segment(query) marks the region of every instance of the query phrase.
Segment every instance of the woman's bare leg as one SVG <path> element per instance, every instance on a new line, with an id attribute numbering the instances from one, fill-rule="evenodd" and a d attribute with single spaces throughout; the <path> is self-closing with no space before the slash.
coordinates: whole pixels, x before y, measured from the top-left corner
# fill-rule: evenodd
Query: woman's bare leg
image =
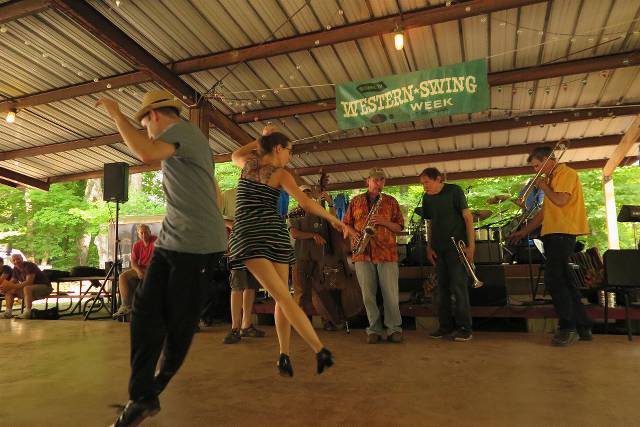
<path id="1" fill-rule="evenodd" d="M 278 307 L 283 313 L 291 324 L 312 349 L 317 354 L 323 347 L 311 323 L 301 308 L 295 302 L 289 292 L 286 280 L 282 278 L 274 263 L 263 258 L 245 260 L 245 265 L 259 282 L 273 297 Z"/>
<path id="2" fill-rule="evenodd" d="M 279 303 L 276 302 L 275 311 L 274 315 L 277 334 L 279 339 L 280 349 L 280 353 L 288 355 L 290 354 L 291 323 L 289 321 L 281 308 Z M 274 264 L 274 266 L 283 283 L 288 284 L 288 276 L 289 266 L 285 264 Z"/>

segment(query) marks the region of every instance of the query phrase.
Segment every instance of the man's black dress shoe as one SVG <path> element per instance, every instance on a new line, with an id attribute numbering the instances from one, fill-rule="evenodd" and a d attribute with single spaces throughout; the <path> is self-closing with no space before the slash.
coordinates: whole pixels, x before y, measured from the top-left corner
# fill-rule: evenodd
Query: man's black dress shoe
<path id="1" fill-rule="evenodd" d="M 159 398 L 155 397 L 154 398 L 135 401 L 128 401 L 118 418 L 112 426 L 113 427 L 133 427 L 137 426 L 146 418 L 156 415 L 160 410 Z"/>

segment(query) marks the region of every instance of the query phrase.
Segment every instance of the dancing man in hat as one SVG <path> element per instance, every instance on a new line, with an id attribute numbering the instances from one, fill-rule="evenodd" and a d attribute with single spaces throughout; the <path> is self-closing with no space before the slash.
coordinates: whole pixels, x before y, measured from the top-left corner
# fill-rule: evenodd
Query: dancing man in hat
<path id="1" fill-rule="evenodd" d="M 166 213 L 151 261 L 141 286 L 137 288 L 133 306 L 131 326 L 131 375 L 129 385 L 129 400 L 113 426 L 119 427 L 137 425 L 147 417 L 155 415 L 160 409 L 158 396 L 178 370 L 187 353 L 198 322 L 200 294 L 205 266 L 212 264 L 225 251 L 226 241 L 223 219 L 216 205 L 216 190 L 213 173 L 214 167 L 207 137 L 195 125 L 180 118 L 181 103 L 165 90 L 148 92 L 144 97 L 141 108 L 134 117 L 146 131 L 146 135 L 138 131 L 121 112 L 118 103 L 112 99 L 102 98 L 95 105 L 104 107 L 115 123 L 124 141 L 137 157 L 146 163 L 162 161 L 163 185 L 166 196 Z M 163 356 L 156 373 L 156 367 L 162 351 Z"/>

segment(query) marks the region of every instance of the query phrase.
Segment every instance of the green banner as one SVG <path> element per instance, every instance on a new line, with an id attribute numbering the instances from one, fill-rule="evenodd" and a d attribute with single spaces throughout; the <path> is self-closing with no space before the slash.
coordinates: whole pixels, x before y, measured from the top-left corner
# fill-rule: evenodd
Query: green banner
<path id="1" fill-rule="evenodd" d="M 385 123 L 393 123 L 423 120 L 438 116 L 477 112 L 485 110 L 489 107 L 489 94 L 487 78 L 487 61 L 482 59 L 442 67 L 399 75 L 393 75 L 365 81 L 350 82 L 336 86 L 336 111 L 339 128 L 343 130 L 353 128 L 379 125 Z"/>

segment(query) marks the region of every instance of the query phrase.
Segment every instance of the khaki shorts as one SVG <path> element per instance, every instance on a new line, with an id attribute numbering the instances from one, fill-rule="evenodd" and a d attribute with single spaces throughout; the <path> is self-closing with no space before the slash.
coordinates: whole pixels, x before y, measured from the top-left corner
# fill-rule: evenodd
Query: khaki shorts
<path id="1" fill-rule="evenodd" d="M 232 290 L 257 289 L 259 288 L 259 283 L 249 271 L 245 269 L 241 269 L 237 270 L 231 270 L 230 279 L 230 286 Z"/>
<path id="2" fill-rule="evenodd" d="M 53 289 L 50 285 L 39 284 L 35 284 L 28 287 L 30 288 L 34 300 L 37 300 L 45 298 L 49 295 L 50 295 Z"/>

